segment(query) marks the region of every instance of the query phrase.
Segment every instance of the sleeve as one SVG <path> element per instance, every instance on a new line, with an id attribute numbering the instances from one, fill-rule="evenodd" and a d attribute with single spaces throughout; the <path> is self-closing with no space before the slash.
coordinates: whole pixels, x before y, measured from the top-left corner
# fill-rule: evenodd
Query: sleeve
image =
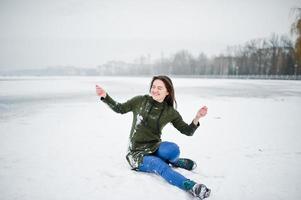
<path id="1" fill-rule="evenodd" d="M 188 125 L 187 123 L 183 121 L 182 117 L 175 109 L 175 117 L 171 122 L 175 128 L 181 132 L 181 133 L 186 135 L 188 136 L 192 136 L 196 130 L 199 126 L 199 122 L 196 126 L 193 122 L 193 121 Z"/>
<path id="2" fill-rule="evenodd" d="M 113 99 L 107 94 L 105 98 L 103 97 L 101 97 L 101 100 L 108 105 L 111 109 L 117 113 L 123 114 L 133 110 L 133 106 L 137 104 L 140 100 L 142 97 L 143 96 L 139 96 L 133 97 L 133 98 L 129 100 L 124 103 L 119 103 L 117 102 Z"/>

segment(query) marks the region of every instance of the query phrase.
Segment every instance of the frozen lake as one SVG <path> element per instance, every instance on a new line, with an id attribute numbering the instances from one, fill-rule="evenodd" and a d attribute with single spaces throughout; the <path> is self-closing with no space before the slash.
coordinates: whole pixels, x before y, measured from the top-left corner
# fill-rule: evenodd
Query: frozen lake
<path id="1" fill-rule="evenodd" d="M 130 170 L 125 157 L 132 116 L 131 114 L 120 115 L 115 113 L 99 100 L 95 93 L 95 84 L 102 85 L 115 100 L 122 102 L 136 95 L 147 94 L 151 77 L 4 77 L 0 78 L 0 200 L 75 199 L 146 199 L 193 199 L 189 195 L 175 187 L 171 186 L 155 175 L 140 173 Z M 181 134 L 169 124 L 163 129 L 163 140 L 176 142 L 180 146 L 183 157 L 189 157 L 197 161 L 199 167 L 193 172 L 176 169 L 189 178 L 207 184 L 212 190 L 212 195 L 209 199 L 253 200 L 258 199 L 301 199 L 301 192 L 301 136 L 300 132 L 301 106 L 301 81 L 263 80 L 235 80 L 212 79 L 173 78 L 179 110 L 186 122 L 191 122 L 198 108 L 203 105 L 208 106 L 208 115 L 201 121 L 201 125 L 192 138 Z"/>

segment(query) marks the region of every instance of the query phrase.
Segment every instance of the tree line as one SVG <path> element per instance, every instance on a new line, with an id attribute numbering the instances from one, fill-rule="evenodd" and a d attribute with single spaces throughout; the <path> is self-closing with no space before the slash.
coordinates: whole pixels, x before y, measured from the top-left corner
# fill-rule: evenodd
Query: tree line
<path id="1" fill-rule="evenodd" d="M 174 54 L 168 57 L 162 57 L 151 63 L 147 56 L 142 56 L 133 63 L 127 63 L 120 61 L 111 61 L 99 66 L 99 70 L 102 75 L 141 75 L 158 74 L 181 75 L 300 75 L 300 65 L 298 64 L 295 50 L 293 42 L 286 36 L 280 36 L 273 34 L 270 38 L 249 40 L 245 45 L 229 46 L 223 54 L 210 58 L 204 53 L 194 56 L 187 50 L 181 50 Z"/>
<path id="2" fill-rule="evenodd" d="M 163 57 L 152 62 L 150 62 L 149 56 L 142 56 L 134 63 L 127 63 L 120 61 L 110 61 L 98 67 L 100 75 L 140 75 L 159 74 L 182 75 L 264 75 L 269 76 L 290 75 L 301 75 L 301 8 L 293 8 L 292 11 L 295 18 L 291 26 L 291 33 L 296 36 L 295 44 L 289 37 L 282 35 L 281 36 L 273 34 L 268 38 L 250 40 L 243 45 L 229 46 L 224 53 L 214 57 L 209 58 L 206 54 L 201 53 L 197 56 L 193 56 L 188 50 L 181 50 L 167 58 Z"/>

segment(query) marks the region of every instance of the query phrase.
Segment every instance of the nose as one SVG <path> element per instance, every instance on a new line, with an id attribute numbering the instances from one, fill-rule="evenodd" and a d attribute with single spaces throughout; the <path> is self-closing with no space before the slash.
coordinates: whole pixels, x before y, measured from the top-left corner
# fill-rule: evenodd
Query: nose
<path id="1" fill-rule="evenodd" d="M 154 92 L 158 92 L 159 91 L 155 88 L 152 88 L 153 93 Z"/>

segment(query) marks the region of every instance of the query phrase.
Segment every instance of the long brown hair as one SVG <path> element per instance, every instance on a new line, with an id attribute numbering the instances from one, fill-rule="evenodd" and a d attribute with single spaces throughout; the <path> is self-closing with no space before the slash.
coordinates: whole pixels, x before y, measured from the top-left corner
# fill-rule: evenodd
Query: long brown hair
<path id="1" fill-rule="evenodd" d="M 150 92 L 154 81 L 158 79 L 162 81 L 163 81 L 164 84 L 169 94 L 165 97 L 164 101 L 169 105 L 176 108 L 177 107 L 177 103 L 175 97 L 175 93 L 172 81 L 171 80 L 168 76 L 162 75 L 158 75 L 160 76 L 154 76 L 152 79 L 150 86 L 149 92 Z"/>

